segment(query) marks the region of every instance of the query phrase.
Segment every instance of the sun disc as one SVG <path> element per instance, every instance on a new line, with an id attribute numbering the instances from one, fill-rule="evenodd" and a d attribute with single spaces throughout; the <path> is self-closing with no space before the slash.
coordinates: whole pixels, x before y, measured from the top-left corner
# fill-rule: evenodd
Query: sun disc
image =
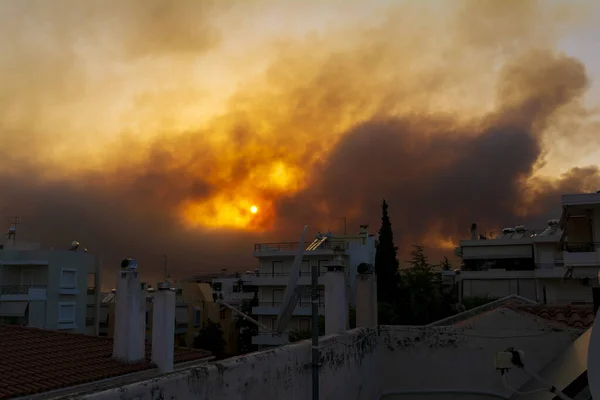
<path id="1" fill-rule="evenodd" d="M 259 211 L 258 210 L 257 206 L 251 206 L 250 208 L 250 212 L 254 214 L 255 214 Z"/>

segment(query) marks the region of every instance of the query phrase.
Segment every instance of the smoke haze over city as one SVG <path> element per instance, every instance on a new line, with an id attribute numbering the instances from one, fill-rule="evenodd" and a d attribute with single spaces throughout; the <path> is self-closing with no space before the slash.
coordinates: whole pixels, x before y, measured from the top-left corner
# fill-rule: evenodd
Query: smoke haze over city
<path id="1" fill-rule="evenodd" d="M 476 221 L 483 232 L 518 225 L 541 226 L 560 215 L 560 194 L 600 189 L 599 155 L 594 154 L 600 140 L 593 68 L 565 49 L 565 41 L 600 25 L 600 6 L 593 1 L 328 1 L 289 2 L 274 0 L 231 1 L 75 0 L 0 2 L 0 20 L 8 33 L 0 41 L 0 139 L 0 186 L 3 192 L 0 207 L 4 216 L 22 216 L 18 238 L 66 248 L 74 239 L 102 258 L 109 277 L 121 257 L 137 257 L 145 278 L 153 282 L 162 276 L 162 254 L 168 254 L 173 275 L 180 278 L 204 272 L 253 269 L 252 243 L 298 240 L 302 226 L 308 224 L 311 232 L 330 230 L 342 233 L 345 217 L 349 232 L 357 232 L 359 224 L 369 224 L 373 233 L 379 228 L 382 198 L 387 200 L 401 260 L 411 244 L 423 244 L 433 257 L 450 255 L 458 240 L 467 236 L 470 224 Z"/>

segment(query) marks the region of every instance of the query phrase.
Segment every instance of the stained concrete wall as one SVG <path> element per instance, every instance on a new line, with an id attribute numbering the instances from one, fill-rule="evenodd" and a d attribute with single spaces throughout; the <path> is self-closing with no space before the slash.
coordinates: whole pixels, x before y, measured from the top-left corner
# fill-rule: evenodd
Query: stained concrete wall
<path id="1" fill-rule="evenodd" d="M 545 321 L 501 308 L 486 313 L 457 326 L 424 329 L 398 326 L 383 326 L 376 330 L 356 329 L 343 335 L 331 335 L 321 339 L 321 400 L 355 399 L 374 400 L 384 394 L 396 391 L 419 390 L 438 391 L 444 389 L 486 391 L 508 396 L 493 363 L 494 354 L 509 347 L 525 350 L 525 364 L 534 371 L 538 371 L 566 348 L 582 332 L 556 327 Z M 231 399 L 266 400 L 307 400 L 311 398 L 311 347 L 308 341 L 298 343 L 177 372 L 155 379 L 96 394 L 80 397 L 92 400 L 202 399 L 221 400 Z M 508 379 L 512 386 L 519 387 L 529 379 L 519 371 L 512 371 Z M 417 394 L 401 398 L 457 398 L 447 395 L 429 393 L 426 397 Z M 468 395 L 468 399 L 492 399 L 490 396 Z"/>

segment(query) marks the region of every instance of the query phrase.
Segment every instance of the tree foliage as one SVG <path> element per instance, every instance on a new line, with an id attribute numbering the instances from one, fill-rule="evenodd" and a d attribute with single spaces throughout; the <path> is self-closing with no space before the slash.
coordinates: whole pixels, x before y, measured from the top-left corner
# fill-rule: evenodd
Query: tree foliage
<path id="1" fill-rule="evenodd" d="M 222 358 L 225 356 L 225 350 L 226 342 L 224 339 L 224 333 L 219 323 L 209 319 L 203 328 L 199 332 L 194 340 L 193 347 L 205 350 L 212 352 L 215 357 Z"/>
<path id="2" fill-rule="evenodd" d="M 252 344 L 252 337 L 258 335 L 258 326 L 255 324 L 243 318 L 239 315 L 236 315 L 236 325 L 239 330 L 238 351 L 239 354 L 243 354 L 257 350 L 257 346 Z M 258 306 L 258 293 L 255 291 L 254 296 L 251 300 L 244 300 L 240 307 L 240 311 L 252 318 L 257 318 L 252 313 L 252 308 Z"/>
<path id="3" fill-rule="evenodd" d="M 312 338 L 312 329 L 294 329 L 289 331 L 289 340 L 291 343 Z M 319 317 L 319 336 L 323 336 L 325 333 L 325 317 L 321 314 Z"/>
<path id="4" fill-rule="evenodd" d="M 400 281 L 399 268 L 399 263 L 397 257 L 397 247 L 395 246 L 391 222 L 388 213 L 388 206 L 385 200 L 382 201 L 382 223 L 379 232 L 379 239 L 377 244 L 375 262 L 375 268 L 378 279 L 377 292 L 377 301 L 393 305 L 397 303 L 398 285 Z"/>

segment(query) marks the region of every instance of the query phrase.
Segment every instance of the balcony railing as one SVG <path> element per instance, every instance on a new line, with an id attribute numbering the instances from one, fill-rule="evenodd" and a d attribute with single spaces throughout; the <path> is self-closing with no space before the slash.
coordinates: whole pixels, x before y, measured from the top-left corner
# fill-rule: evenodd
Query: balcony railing
<path id="1" fill-rule="evenodd" d="M 95 318 L 93 317 L 86 317 L 85 321 L 85 325 L 88 326 L 93 326 L 95 322 Z"/>
<path id="2" fill-rule="evenodd" d="M 600 242 L 567 242 L 563 244 L 563 251 L 580 253 L 583 252 L 595 252 L 600 246 Z"/>
<path id="3" fill-rule="evenodd" d="M 259 307 L 270 307 L 277 308 L 281 307 L 282 302 L 280 301 L 269 301 L 265 302 L 259 302 Z M 310 299 L 302 299 L 297 303 L 296 307 L 303 308 L 309 308 L 313 305 L 312 304 Z M 319 307 L 321 308 L 325 306 L 324 304 L 324 300 L 320 300 L 319 303 Z"/>
<path id="4" fill-rule="evenodd" d="M 292 274 L 288 271 L 289 272 L 281 272 L 263 271 L 259 271 L 257 277 L 288 277 Z M 300 271 L 299 276 L 310 277 L 311 275 L 311 271 L 301 270 Z M 324 267 L 319 267 L 318 271 L 320 276 L 324 275 L 327 271 L 328 270 Z"/>
<path id="5" fill-rule="evenodd" d="M 4 285 L 0 287 L 0 295 L 27 295 L 30 289 L 44 289 L 47 287 L 43 285 Z"/>
<path id="6" fill-rule="evenodd" d="M 281 242 L 279 243 L 262 243 L 254 245 L 254 251 L 257 252 L 288 251 L 293 251 L 298 249 L 300 242 Z M 345 250 L 345 242 L 341 240 L 327 240 L 314 250 L 334 250 L 339 248 L 341 250 Z M 305 242 L 304 247 L 306 248 L 312 244 L 312 242 Z"/>

